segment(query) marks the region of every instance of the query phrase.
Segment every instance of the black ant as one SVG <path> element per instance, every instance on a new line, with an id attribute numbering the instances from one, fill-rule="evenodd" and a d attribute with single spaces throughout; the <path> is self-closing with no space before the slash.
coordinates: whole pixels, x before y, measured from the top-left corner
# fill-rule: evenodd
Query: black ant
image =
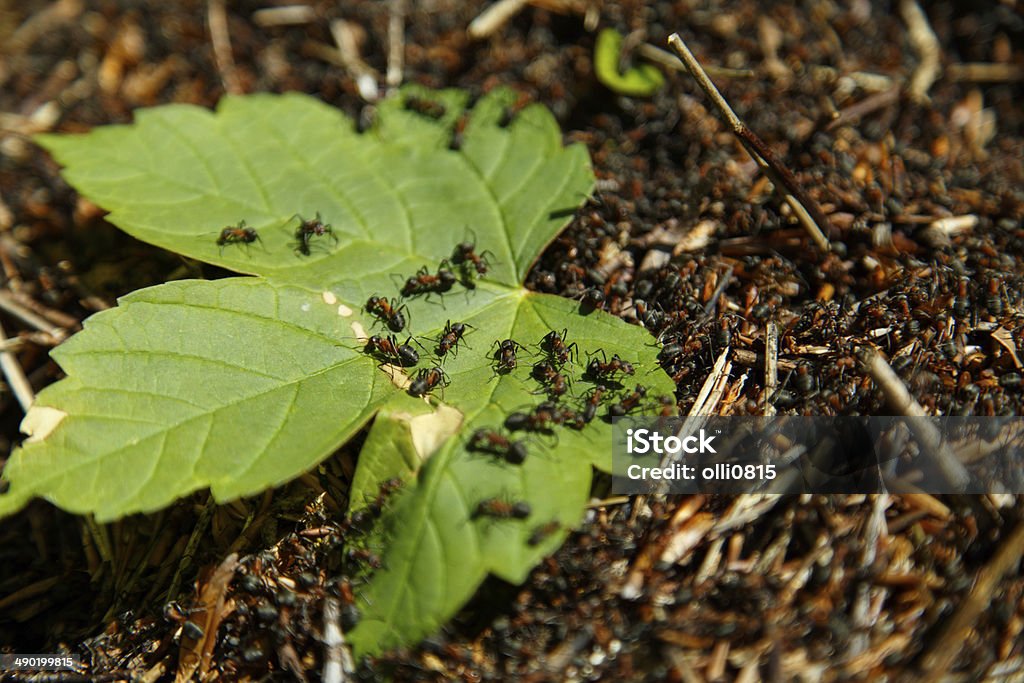
<path id="1" fill-rule="evenodd" d="M 256 241 L 262 241 L 255 228 L 248 227 L 245 220 L 241 220 L 237 225 L 224 227 L 221 231 L 216 241 L 222 253 L 224 245 L 235 244 L 242 244 L 249 245 Z"/>
<path id="2" fill-rule="evenodd" d="M 571 358 L 575 358 L 579 352 L 576 343 L 566 344 L 567 330 L 563 329 L 561 335 L 555 331 L 550 332 L 542 338 L 540 345 L 541 349 L 547 353 L 552 361 L 557 361 L 558 365 L 563 365 Z"/>
<path id="3" fill-rule="evenodd" d="M 594 380 L 609 379 L 613 378 L 615 374 L 628 375 L 633 375 L 635 371 L 631 363 L 623 360 L 615 353 L 609 361 L 603 350 L 600 350 L 601 360 L 596 357 L 591 358 L 587 366 L 586 373 L 589 378 Z"/>
<path id="4" fill-rule="evenodd" d="M 533 366 L 532 376 L 543 385 L 551 396 L 555 397 L 564 395 L 568 388 L 568 381 L 565 376 L 558 372 L 554 365 L 549 361 L 541 361 Z"/>
<path id="5" fill-rule="evenodd" d="M 637 385 L 634 391 L 623 398 L 620 402 L 609 407 L 608 415 L 612 417 L 620 417 L 626 415 L 637 407 L 642 399 L 646 396 L 646 390 L 643 386 Z"/>
<path id="6" fill-rule="evenodd" d="M 553 521 L 540 525 L 533 530 L 527 541 L 529 547 L 534 547 L 542 543 L 561 528 L 561 523 L 554 519 Z"/>
<path id="7" fill-rule="evenodd" d="M 389 329 L 395 332 L 400 332 L 405 328 L 406 322 L 407 308 L 403 305 L 398 305 L 398 302 L 394 299 L 389 300 L 382 297 L 372 296 L 367 301 L 364 310 L 368 313 L 375 316 L 380 320 L 386 324 Z"/>
<path id="8" fill-rule="evenodd" d="M 651 307 L 647 302 L 642 299 L 634 299 L 633 304 L 637 320 L 646 328 L 655 328 L 659 327 L 663 319 L 663 313 L 659 310 Z"/>
<path id="9" fill-rule="evenodd" d="M 475 242 L 467 241 L 458 244 L 453 252 L 451 259 L 452 263 L 459 266 L 462 272 L 464 283 L 470 283 L 474 275 L 481 277 L 487 274 L 490 264 L 490 258 L 494 257 L 493 253 L 487 250 L 477 254 Z"/>
<path id="10" fill-rule="evenodd" d="M 477 519 L 481 517 L 490 517 L 498 519 L 526 519 L 530 515 L 532 510 L 530 505 L 526 501 L 509 502 L 497 498 L 481 500 L 477 505 L 471 517 L 473 519 Z"/>
<path id="11" fill-rule="evenodd" d="M 488 453 L 499 456 L 511 464 L 521 464 L 525 461 L 527 453 L 525 444 L 520 441 L 513 441 L 492 430 L 482 428 L 476 430 L 472 435 L 469 442 L 469 450 Z"/>
<path id="12" fill-rule="evenodd" d="M 607 390 L 604 385 L 597 385 L 587 397 L 583 412 L 581 416 L 585 424 L 591 422 L 596 415 L 597 408 L 600 404 L 603 397 Z"/>
<path id="13" fill-rule="evenodd" d="M 299 219 L 300 223 L 294 234 L 296 242 L 295 251 L 300 254 L 308 257 L 311 253 L 310 246 L 313 237 L 320 237 L 325 235 L 329 235 L 337 245 L 338 239 L 334 233 L 332 226 L 323 222 L 320 212 L 317 211 L 314 219 L 308 220 L 297 214 L 294 217 Z"/>
<path id="14" fill-rule="evenodd" d="M 401 290 L 401 297 L 407 297 L 434 293 L 441 294 L 449 292 L 457 280 L 455 276 L 448 267 L 448 261 L 443 259 L 436 274 L 430 274 L 428 268 L 424 266 L 413 276 L 407 279 Z"/>
<path id="15" fill-rule="evenodd" d="M 497 349 L 493 352 L 493 357 L 496 362 L 495 366 L 495 371 L 500 374 L 504 374 L 513 371 L 517 366 L 517 352 L 523 348 L 519 343 L 511 339 L 500 340 L 496 340 L 492 346 L 496 345 Z"/>
<path id="16" fill-rule="evenodd" d="M 436 349 L 437 356 L 442 357 L 450 351 L 454 350 L 457 355 L 458 345 L 464 335 L 467 327 L 473 327 L 465 323 L 458 322 L 453 324 L 450 320 L 448 320 L 442 333 L 438 339 L 438 345 Z"/>
<path id="17" fill-rule="evenodd" d="M 368 338 L 364 351 L 378 356 L 381 360 L 405 367 L 416 365 L 419 361 L 419 354 L 407 343 L 411 340 L 411 336 L 402 344 L 398 344 L 396 337 L 392 335 L 386 338 L 376 335 Z"/>
<path id="18" fill-rule="evenodd" d="M 586 315 L 599 308 L 602 308 L 606 298 L 602 290 L 598 288 L 589 288 L 584 290 L 580 298 L 580 310 L 582 314 Z"/>
<path id="19" fill-rule="evenodd" d="M 441 367 L 438 367 L 420 369 L 408 388 L 408 393 L 415 397 L 421 397 L 428 393 L 438 386 L 446 386 L 451 382 Z"/>
<path id="20" fill-rule="evenodd" d="M 511 431 L 525 431 L 548 434 L 552 433 L 551 426 L 554 422 L 554 403 L 545 402 L 538 405 L 531 413 L 519 412 L 512 413 L 505 419 L 504 426 Z"/>

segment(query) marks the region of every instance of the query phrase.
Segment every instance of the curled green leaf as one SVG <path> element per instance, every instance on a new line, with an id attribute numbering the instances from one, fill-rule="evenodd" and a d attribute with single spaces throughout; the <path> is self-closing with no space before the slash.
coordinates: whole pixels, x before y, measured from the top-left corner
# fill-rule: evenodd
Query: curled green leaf
<path id="1" fill-rule="evenodd" d="M 606 28 L 599 33 L 596 42 L 594 56 L 595 71 L 599 81 L 608 88 L 620 94 L 636 97 L 650 97 L 664 85 L 664 76 L 658 68 L 651 64 L 641 63 L 620 74 L 619 67 L 623 40 L 623 36 L 613 28 Z"/>

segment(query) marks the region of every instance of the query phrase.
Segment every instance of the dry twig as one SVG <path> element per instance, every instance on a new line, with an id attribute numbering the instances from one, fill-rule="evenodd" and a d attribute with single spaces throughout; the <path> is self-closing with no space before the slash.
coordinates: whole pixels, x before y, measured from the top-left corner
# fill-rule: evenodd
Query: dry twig
<path id="1" fill-rule="evenodd" d="M 989 563 L 979 573 L 974 586 L 947 624 L 942 634 L 921 657 L 921 668 L 927 681 L 937 681 L 944 677 L 950 669 L 963 647 L 968 641 L 968 634 L 980 615 L 989 605 L 1001 579 L 1019 563 L 1024 552 L 1024 522 L 1018 522 Z"/>
<path id="2" fill-rule="evenodd" d="M 940 74 L 940 46 L 937 38 L 930 26 L 926 15 L 916 0 L 901 0 L 899 6 L 900 13 L 908 27 L 910 41 L 920 57 L 920 62 L 911 77 L 908 87 L 909 94 L 916 102 L 923 103 L 929 101 L 928 92 Z"/>
<path id="3" fill-rule="evenodd" d="M 695 80 L 729 124 L 733 132 L 747 151 L 751 155 L 780 191 L 784 192 L 784 198 L 804 228 L 821 251 L 828 252 L 830 247 L 826 233 L 830 228 L 830 223 L 816 202 L 807 196 L 791 172 L 778 161 L 766 144 L 741 121 L 715 86 L 680 36 L 674 33 L 667 40 Z"/>
<path id="4" fill-rule="evenodd" d="M 208 21 L 212 46 L 214 54 L 214 60 L 226 92 L 230 94 L 242 94 L 243 90 L 238 79 L 231 46 L 225 0 L 208 0 Z"/>
<path id="5" fill-rule="evenodd" d="M 34 401 L 34 393 L 30 383 L 15 355 L 9 350 L 1 350 L 0 355 L 0 370 L 6 378 L 7 382 L 22 408 L 27 413 Z M 0 344 L 7 341 L 7 336 L 1 324 L 0 327 Z"/>
<path id="6" fill-rule="evenodd" d="M 390 7 L 388 30 L 389 50 L 386 77 L 386 83 L 390 89 L 396 88 L 401 85 L 403 79 L 405 46 L 404 35 L 404 29 L 406 10 L 405 0 L 391 0 Z"/>
<path id="7" fill-rule="evenodd" d="M 858 357 L 885 396 L 890 408 L 897 414 L 913 418 L 927 418 L 927 414 L 892 368 L 877 351 L 868 347 L 862 347 L 858 351 Z M 908 425 L 926 453 L 935 458 L 943 476 L 955 489 L 960 490 L 970 480 L 966 470 L 943 440 L 937 428 L 927 419 L 913 419 L 908 421 Z"/>

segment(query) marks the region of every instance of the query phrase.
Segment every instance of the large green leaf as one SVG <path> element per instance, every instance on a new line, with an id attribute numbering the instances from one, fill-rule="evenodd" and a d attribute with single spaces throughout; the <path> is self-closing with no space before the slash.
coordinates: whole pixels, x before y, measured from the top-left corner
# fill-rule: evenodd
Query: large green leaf
<path id="1" fill-rule="evenodd" d="M 40 393 L 33 412 L 61 420 L 30 439 L 13 457 L 4 472 L 17 496 L 39 495 L 72 512 L 94 512 L 100 520 L 157 509 L 197 489 L 208 487 L 219 501 L 233 499 L 287 481 L 321 461 L 365 423 L 392 384 L 358 348 L 349 318 L 339 316 L 337 308 L 309 291 L 252 278 L 177 282 L 139 291 L 123 298 L 118 307 L 89 318 L 84 330 L 52 353 L 69 376 Z"/>
<path id="2" fill-rule="evenodd" d="M 40 140 L 64 166 L 68 181 L 111 213 L 110 220 L 142 240 L 258 278 L 166 284 L 125 297 L 116 309 L 91 317 L 82 332 L 53 354 L 69 377 L 43 391 L 25 423 L 34 436 L 11 458 L 3 474 L 11 490 L 0 498 L 0 516 L 14 511 L 35 496 L 106 519 L 159 507 L 204 486 L 221 502 L 281 483 L 313 467 L 380 411 L 361 454 L 352 494 L 354 508 L 374 498 L 379 482 L 397 476 L 408 483 L 390 502 L 370 544 L 383 548 L 384 566 L 361 592 L 364 620 L 351 637 L 362 653 L 415 640 L 433 630 L 457 610 L 488 572 L 517 582 L 580 521 L 593 466 L 610 469 L 610 424 L 599 418 L 579 430 L 559 426 L 552 435 L 513 433 L 527 442 L 527 461 L 517 466 L 467 448 L 470 433 L 481 428 L 500 430 L 510 412 L 531 410 L 545 398 L 530 371 L 545 333 L 564 330 L 580 351 L 561 371 L 574 380 L 561 405 L 579 411 L 592 384 L 581 379 L 587 359 L 594 353 L 618 354 L 638 368 L 619 390 L 642 384 L 652 399 L 673 392 L 671 380 L 657 367 L 654 341 L 646 331 L 599 311 L 581 316 L 574 301 L 527 292 L 521 285 L 532 262 L 591 191 L 594 180 L 582 146 L 563 147 L 556 123 L 543 107 L 527 107 L 505 123 L 516 95 L 499 89 L 467 109 L 465 93 L 408 88 L 381 106 L 375 127 L 361 135 L 343 114 L 302 95 L 225 98 L 216 113 L 182 105 L 139 111 L 134 125 L 98 129 L 85 136 L 45 136 Z M 384 328 L 359 308 L 369 294 L 394 297 L 402 281 L 422 267 L 432 272 L 467 238 L 490 260 L 487 274 L 439 296 L 407 299 L 409 330 L 422 346 L 419 368 L 389 371 L 362 350 L 365 335 Z M 440 363 L 450 381 L 425 398 L 413 398 L 400 390 L 419 369 Z M 472 514 L 481 500 L 528 501 L 533 510 L 526 520 L 496 520 Z M 322 217 L 334 233 L 313 238 L 308 257 L 293 250 L 295 215 Z M 520 342 L 519 367 L 505 375 L 494 372 L 493 344 L 508 337 Z M 440 358 L 433 349 L 447 321 L 464 322 L 468 331 L 457 349 Z M 259 242 L 217 246 L 219 230 L 244 220 L 259 232 Z M 540 543 L 528 543 L 539 527 L 551 530 Z M 463 129 L 457 150 L 450 145 L 455 126 Z"/>

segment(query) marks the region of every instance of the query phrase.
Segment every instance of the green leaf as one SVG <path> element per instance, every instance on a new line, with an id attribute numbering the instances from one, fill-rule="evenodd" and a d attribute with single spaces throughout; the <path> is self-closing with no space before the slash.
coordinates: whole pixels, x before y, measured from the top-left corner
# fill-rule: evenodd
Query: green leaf
<path id="1" fill-rule="evenodd" d="M 544 334 L 565 329 L 578 353 L 561 370 L 574 381 L 560 405 L 580 412 L 593 384 L 581 379 L 590 354 L 617 354 L 637 367 L 616 391 L 646 387 L 645 410 L 675 389 L 656 361 L 656 343 L 647 332 L 599 311 L 584 317 L 574 301 L 529 292 L 521 287 L 530 266 L 593 189 L 594 177 L 583 146 L 563 147 L 558 127 L 546 109 L 532 105 L 510 116 L 517 96 L 497 89 L 469 107 L 465 93 L 410 87 L 380 105 L 375 126 L 362 135 L 345 115 L 303 95 L 229 97 L 213 112 L 180 104 L 138 112 L 134 125 L 102 128 L 82 136 L 41 136 L 40 141 L 65 167 L 65 177 L 82 193 L 110 211 L 110 220 L 139 239 L 258 278 L 173 283 L 135 293 L 87 321 L 84 330 L 53 354 L 69 376 L 41 393 L 24 426 L 34 434 L 10 460 L 3 473 L 12 486 L 0 499 L 0 515 L 10 514 L 34 496 L 104 520 L 158 508 L 206 486 L 220 502 L 279 484 L 315 466 L 377 415 L 360 455 L 351 497 L 353 510 L 373 499 L 381 482 L 398 476 L 405 482 L 367 542 L 382 550 L 384 566 L 361 591 L 362 622 L 351 637 L 363 654 L 417 640 L 452 616 L 488 573 L 517 582 L 582 519 L 593 467 L 610 470 L 611 427 L 599 417 L 580 430 L 557 426 L 551 434 L 513 434 L 527 443 L 527 461 L 517 466 L 467 447 L 475 429 L 500 430 L 509 413 L 532 411 L 545 397 L 530 370 L 543 354 L 537 346 Z M 433 274 L 465 239 L 488 261 L 486 275 L 463 279 L 444 295 L 406 299 L 408 331 L 422 348 L 418 368 L 386 372 L 363 348 L 367 334 L 388 331 L 359 308 L 369 295 L 394 297 L 403 280 L 422 268 Z M 479 502 L 494 498 L 527 502 L 533 510 L 526 520 L 497 520 L 473 515 Z M 333 232 L 312 238 L 308 257 L 294 251 L 296 215 L 321 217 Z M 442 364 L 447 381 L 423 399 L 402 392 L 416 371 Z M 508 337 L 521 343 L 518 367 L 505 375 L 495 372 L 494 343 Z M 437 339 L 449 321 L 464 322 L 468 329 L 458 347 L 440 359 L 436 354 Z M 217 246 L 219 231 L 242 221 L 258 231 L 258 242 Z"/>
<path id="2" fill-rule="evenodd" d="M 372 292 L 394 288 L 391 274 L 408 273 L 451 256 L 453 245 L 472 234 L 495 254 L 489 280 L 507 285 L 521 284 L 530 265 L 589 194 L 594 183 L 588 156 L 581 144 L 563 148 L 557 125 L 543 108 L 528 108 L 506 129 L 497 125 L 503 109 L 515 99 L 511 92 L 500 89 L 478 102 L 464 136 L 464 154 L 437 145 L 439 136 L 452 137 L 452 116 L 435 120 L 399 106 L 404 99 L 382 108 L 376 135 L 360 135 L 345 114 L 305 95 L 225 97 L 215 113 L 185 104 L 138 111 L 133 125 L 105 127 L 77 136 L 42 135 L 36 139 L 65 167 L 66 180 L 110 213 L 108 220 L 141 240 L 230 269 L 317 289 L 331 289 L 345 301 L 362 301 Z M 297 214 L 309 219 L 319 213 L 338 239 L 316 238 L 308 258 L 292 251 Z M 257 230 L 261 240 L 251 245 L 216 245 L 219 231 L 242 220 Z M 459 99 L 450 95 L 440 98 L 454 109 Z"/>
<path id="3" fill-rule="evenodd" d="M 69 377 L 41 391 L 33 410 L 62 419 L 45 434 L 37 434 L 13 455 L 3 472 L 19 500 L 36 494 L 71 512 L 93 512 L 100 521 L 158 509 L 191 492 L 208 487 L 218 501 L 255 493 L 289 480 L 314 466 L 360 429 L 392 386 L 369 357 L 359 352 L 350 319 L 339 316 L 337 307 L 306 291 L 250 278 L 175 282 L 136 292 L 122 299 L 118 307 L 91 317 L 81 332 L 52 353 Z"/>
<path id="4" fill-rule="evenodd" d="M 658 68 L 651 64 L 641 63 L 620 74 L 619 65 L 623 41 L 622 35 L 614 29 L 606 28 L 599 33 L 595 44 L 594 63 L 596 76 L 603 85 L 620 94 L 636 97 L 650 97 L 664 86 L 664 76 Z"/>
<path id="5" fill-rule="evenodd" d="M 646 331 L 599 311 L 582 317 L 573 301 L 536 293 L 513 292 L 463 320 L 477 328 L 465 336 L 465 347 L 445 364 L 452 385 L 445 389 L 444 400 L 466 417 L 461 435 L 427 458 L 409 454 L 409 447 L 363 449 L 360 467 L 383 467 L 375 483 L 397 475 L 411 463 L 424 462 L 415 484 L 398 499 L 378 537 L 368 541 L 371 546 L 384 547 L 383 564 L 362 596 L 363 619 L 350 636 L 358 652 L 372 652 L 419 640 L 451 618 L 488 572 L 515 583 L 523 582 L 531 568 L 581 519 L 589 490 L 591 465 L 610 472 L 612 439 L 611 425 L 599 417 L 583 429 L 555 428 L 553 437 L 516 433 L 527 441 L 528 457 L 520 467 L 466 448 L 469 437 L 478 427 L 499 430 L 509 413 L 531 410 L 542 398 L 535 394 L 541 387 L 529 374 L 541 338 L 551 330 L 568 326 L 567 342 L 578 345 L 577 361 L 568 363 L 562 372 L 573 379 L 569 394 L 560 398 L 562 406 L 582 412 L 585 398 L 596 384 L 582 379 L 588 358 L 602 351 L 610 358 L 614 353 L 635 364 L 635 375 L 620 380 L 624 392 L 642 384 L 655 404 L 658 396 L 671 395 L 675 387 L 654 361 L 654 342 Z M 478 502 L 495 497 L 530 503 L 532 515 L 526 520 L 470 519 Z M 524 345 L 518 367 L 510 374 L 495 376 L 490 352 L 493 340 L 511 338 Z M 545 542 L 532 547 L 527 540 L 545 524 L 558 527 Z M 375 485 L 357 481 L 352 498 L 372 499 Z M 369 441 L 378 436 L 376 424 Z"/>

